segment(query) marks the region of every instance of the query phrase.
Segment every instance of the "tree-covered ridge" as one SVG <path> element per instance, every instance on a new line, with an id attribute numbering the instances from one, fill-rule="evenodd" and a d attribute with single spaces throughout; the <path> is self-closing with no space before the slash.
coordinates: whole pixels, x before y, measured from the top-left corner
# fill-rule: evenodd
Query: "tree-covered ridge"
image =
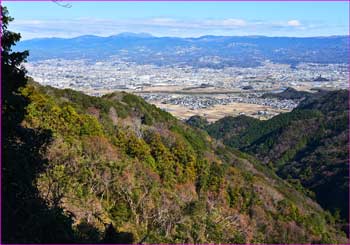
<path id="1" fill-rule="evenodd" d="M 248 155 L 215 142 L 202 130 L 190 127 L 136 96 L 124 93 L 114 93 L 100 98 L 88 96 L 76 91 L 55 89 L 38 85 L 25 76 L 25 71 L 20 65 L 28 53 L 11 53 L 11 47 L 21 36 L 6 29 L 10 19 L 6 10 L 2 7 L 2 75 L 4 88 L 2 92 L 2 124 L 3 128 L 2 163 L 2 243 L 203 243 L 347 243 L 346 236 L 337 228 L 337 219 L 320 208 L 317 204 Z"/>
<path id="2" fill-rule="evenodd" d="M 325 212 L 308 198 L 264 168 L 255 163 L 253 158 L 237 152 L 232 152 L 221 144 L 214 146 L 206 132 L 188 126 L 138 97 L 124 93 L 115 93 L 102 98 L 92 97 L 70 90 L 60 90 L 31 83 L 20 92 L 29 102 L 22 125 L 33 130 L 48 130 L 52 132 L 51 142 L 42 147 L 41 151 L 48 164 L 44 171 L 40 173 L 35 182 L 42 198 L 46 200 L 49 206 L 63 208 L 65 214 L 70 214 L 74 223 L 72 228 L 79 240 L 94 242 L 106 239 L 114 239 L 118 242 L 173 242 L 198 243 L 217 242 L 236 243 L 261 242 L 339 242 L 344 241 L 341 234 L 332 227 L 336 222 L 330 214 Z M 150 121 L 144 121 L 146 112 L 149 116 Z M 115 231 L 114 236 L 109 235 L 111 229 Z M 108 224 L 113 225 L 105 229 Z"/>
<path id="3" fill-rule="evenodd" d="M 320 95 L 322 94 L 322 91 L 315 93 L 314 94 L 309 92 L 303 91 L 299 91 L 291 87 L 288 87 L 283 91 L 279 93 L 266 93 L 262 95 L 262 98 L 276 98 L 281 99 L 300 100 L 305 99 L 317 95 L 315 94 Z"/>
<path id="4" fill-rule="evenodd" d="M 267 121 L 259 121 L 245 117 L 225 118 L 220 120 L 206 128 L 210 135 L 221 140 L 228 145 L 254 155 L 263 162 L 269 165 L 281 176 L 298 185 L 302 184 L 305 187 L 315 192 L 317 201 L 333 212 L 340 212 L 345 220 L 348 216 L 348 185 L 349 181 L 348 176 L 349 167 L 348 160 L 348 136 L 349 132 L 348 125 L 348 90 L 339 90 L 341 91 L 322 92 L 322 96 L 318 95 L 307 97 L 293 112 L 281 114 Z M 247 126 L 244 128 L 238 126 L 242 123 Z M 249 121 L 253 122 L 248 126 Z"/>

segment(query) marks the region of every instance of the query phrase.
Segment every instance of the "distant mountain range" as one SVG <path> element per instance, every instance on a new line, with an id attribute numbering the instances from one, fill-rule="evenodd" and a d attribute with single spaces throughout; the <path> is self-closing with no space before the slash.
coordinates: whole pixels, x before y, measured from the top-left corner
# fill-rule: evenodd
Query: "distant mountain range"
<path id="1" fill-rule="evenodd" d="M 54 58 L 73 59 L 103 60 L 115 57 L 141 64 L 172 65 L 190 65 L 196 67 L 206 67 L 219 68 L 229 66 L 253 67 L 268 59 L 274 62 L 295 65 L 301 62 L 310 62 L 327 64 L 332 63 L 348 63 L 349 41 L 349 36 L 313 37 L 305 38 L 287 37 L 245 36 L 204 36 L 196 38 L 156 37 L 146 33 L 122 33 L 114 36 L 104 37 L 89 35 L 66 39 L 62 38 L 43 38 L 27 40 L 18 43 L 15 50 L 30 50 L 30 61 L 36 61 Z"/>

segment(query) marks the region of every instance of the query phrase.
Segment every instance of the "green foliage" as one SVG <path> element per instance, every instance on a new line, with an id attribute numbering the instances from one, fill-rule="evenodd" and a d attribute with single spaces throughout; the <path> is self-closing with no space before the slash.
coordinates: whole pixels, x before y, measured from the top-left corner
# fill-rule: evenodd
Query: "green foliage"
<path id="1" fill-rule="evenodd" d="M 113 219 L 117 227 L 122 226 L 123 223 L 128 221 L 131 218 L 132 214 L 128 206 L 125 202 L 122 202 L 118 203 L 114 206 L 109 211 L 112 221 Z"/>
<path id="2" fill-rule="evenodd" d="M 51 95 L 55 102 L 61 105 L 69 101 L 74 108 L 79 112 L 85 113 L 89 108 L 95 108 L 105 114 L 109 113 L 111 107 L 115 107 L 118 117 L 125 118 L 128 116 L 128 110 L 120 102 L 116 101 L 105 100 L 105 99 L 99 97 L 89 96 L 79 92 L 70 89 L 66 89 L 62 90 L 58 89 L 48 86 L 44 87 L 40 86 L 38 88 L 40 92 Z"/>
<path id="3" fill-rule="evenodd" d="M 209 174 L 208 183 L 209 190 L 211 190 L 217 192 L 222 189 L 222 185 L 224 180 L 225 171 L 227 168 L 227 166 L 225 165 L 223 166 L 216 162 L 213 162 L 210 166 L 210 170 Z"/>
<path id="4" fill-rule="evenodd" d="M 245 243 L 251 241 L 271 241 L 273 236 L 264 237 L 260 231 L 250 237 L 242 231 L 253 224 L 253 220 L 259 219 L 265 226 L 277 231 L 279 226 L 270 219 L 269 211 L 262 208 L 268 193 L 255 191 L 257 183 L 267 185 L 266 178 L 277 183 L 282 182 L 275 175 L 259 164 L 257 160 L 246 154 L 221 145 L 213 146 L 205 132 L 190 127 L 172 119 L 158 122 L 153 112 L 147 113 L 153 118 L 151 123 L 141 122 L 146 110 L 153 110 L 153 106 L 145 105 L 142 110 L 137 106 L 144 104 L 143 100 L 122 93 L 105 96 L 99 99 L 101 104 L 103 100 L 111 100 L 112 106 L 117 102 L 129 109 L 127 117 L 114 120 L 110 113 L 110 108 L 103 108 L 92 104 L 82 105 L 77 94 L 74 100 L 64 101 L 52 95 L 60 92 L 49 93 L 52 89 L 44 90 L 37 85 L 31 85 L 22 90 L 22 94 L 30 101 L 24 123 L 25 127 L 42 128 L 53 132 L 53 142 L 48 146 L 45 155 L 49 162 L 46 170 L 36 180 L 37 186 L 41 193 L 49 193 L 45 195 L 49 205 L 63 206 L 68 210 L 86 213 L 81 217 L 77 217 L 81 224 L 74 228 L 79 238 L 85 241 L 101 239 L 103 232 L 102 224 L 113 224 L 114 229 L 108 232 L 108 239 L 124 239 L 123 236 L 132 237 L 134 241 L 155 242 L 184 242 L 193 243 L 220 242 Z M 291 201 L 279 203 L 271 210 L 277 210 L 274 215 L 283 225 L 293 221 L 301 225 L 303 232 L 311 227 L 313 236 L 323 236 L 325 240 L 337 237 L 326 227 L 330 224 L 323 216 L 319 216 L 324 224 L 322 227 L 315 226 L 315 219 L 307 210 L 305 215 L 300 213 L 299 206 Z M 247 171 L 245 167 L 248 163 L 260 173 Z M 237 217 L 245 217 L 247 224 L 237 223 Z M 290 191 L 284 184 L 282 194 Z M 284 231 L 278 231 L 279 239 Z M 97 112 L 88 108 L 99 108 Z M 256 210 L 262 210 L 260 216 Z M 83 220 L 89 216 L 89 222 Z"/>
<path id="5" fill-rule="evenodd" d="M 235 117 L 228 116 L 221 119 L 212 124 L 207 125 L 205 128 L 211 136 L 217 139 L 225 139 L 234 135 L 238 135 L 245 130 L 251 127 L 256 126 L 260 123 L 259 120 L 254 118 L 242 115 L 241 116 Z"/>
<path id="6" fill-rule="evenodd" d="M 23 129 L 47 133 L 49 139 L 34 147 L 36 158 L 31 157 L 28 165 L 24 156 L 15 151 L 21 164 L 12 171 L 12 180 L 23 166 L 28 169 L 45 159 L 45 165 L 25 183 L 38 191 L 30 193 L 43 199 L 44 203 L 56 211 L 54 218 L 60 222 L 55 231 L 59 237 L 58 241 L 69 241 L 97 243 L 101 242 L 118 243 L 122 242 L 149 243 L 241 243 L 275 241 L 284 241 L 285 231 L 279 226 L 287 226 L 292 222 L 296 222 L 303 228 L 295 231 L 297 241 L 311 242 L 320 237 L 325 241 L 342 241 L 343 236 L 334 232 L 334 221 L 313 206 L 306 203 L 302 194 L 294 194 L 298 197 L 285 203 L 277 203 L 270 191 L 278 196 L 290 197 L 292 189 L 258 162 L 255 158 L 239 151 L 213 143 L 207 134 L 200 129 L 190 127 L 172 117 L 171 115 L 147 103 L 137 96 L 124 93 L 113 93 L 99 98 L 88 96 L 72 90 L 62 90 L 41 86 L 32 82 L 19 92 L 28 103 L 22 123 Z M 33 136 L 23 143 L 26 153 L 32 151 L 29 142 L 38 139 Z M 301 235 L 308 232 L 313 236 L 305 240 Z M 252 125 L 258 124 L 255 120 L 244 118 Z M 63 208 L 73 216 L 68 217 L 62 213 Z M 265 227 L 264 232 L 256 227 L 256 223 Z M 34 219 L 44 220 L 42 216 L 35 214 Z M 38 241 L 53 241 L 41 236 Z M 28 179 L 26 170 L 22 177 Z M 267 230 L 271 230 L 275 233 L 270 235 Z M 273 217 L 277 217 L 278 222 L 273 221 Z M 238 123 L 243 127 L 245 123 Z"/>
<path id="7" fill-rule="evenodd" d="M 1 175 L 2 193 L 2 238 L 1 243 L 67 243 L 77 241 L 77 237 L 72 228 L 73 221 L 69 215 L 65 214 L 62 208 L 55 206 L 49 207 L 46 202 L 40 196 L 38 191 L 33 185 L 38 174 L 46 163 L 41 154 L 42 147 L 50 142 L 51 136 L 50 131 L 24 128 L 21 124 L 26 112 L 25 108 L 28 104 L 27 99 L 19 94 L 20 89 L 27 84 L 26 71 L 22 65 L 28 55 L 28 51 L 20 52 L 13 52 L 12 48 L 20 39 L 20 34 L 9 31 L 8 28 L 9 23 L 14 19 L 10 17 L 6 7 L 1 6 L 1 55 L 2 117 L 2 170 Z"/>
<path id="8" fill-rule="evenodd" d="M 348 91 L 338 90 L 339 91 L 322 92 L 308 95 L 306 99 L 295 109 L 291 112 L 281 114 L 265 121 L 261 121 L 247 117 L 227 117 L 207 126 L 206 129 L 211 136 L 218 139 L 227 145 L 253 155 L 264 164 L 268 165 L 281 177 L 287 179 L 297 179 L 301 181 L 295 185 L 298 190 L 318 201 L 323 207 L 333 211 L 339 207 L 343 219 L 348 219 L 348 207 L 343 204 L 347 202 L 348 186 L 348 179 L 344 178 L 348 172 L 349 166 L 348 162 L 349 154 L 347 147 L 348 141 L 348 102 Z"/>
<path id="9" fill-rule="evenodd" d="M 32 126 L 32 127 L 52 130 L 53 134 L 60 134 L 68 136 L 66 137 L 89 135 L 102 135 L 103 131 L 101 126 L 95 118 L 89 115 L 82 114 L 78 114 L 74 108 L 69 104 L 62 107 L 55 104 L 54 100 L 39 93 L 31 85 L 22 90 L 22 95 L 27 97 L 31 103 L 27 108 L 26 122 Z"/>
<path id="10" fill-rule="evenodd" d="M 201 194 L 203 190 L 204 191 L 207 191 L 209 178 L 210 172 L 210 166 L 209 162 L 205 159 L 198 159 L 195 164 L 196 176 L 196 180 L 195 184 L 197 193 Z"/>
<path id="11" fill-rule="evenodd" d="M 186 140 L 198 153 L 206 151 L 208 148 L 206 140 L 206 136 L 203 131 L 191 128 L 186 127 L 183 125 L 181 125 L 178 123 L 174 124 L 170 127 L 170 130 L 177 133 L 185 138 Z"/>
<path id="12" fill-rule="evenodd" d="M 231 186 L 229 186 L 227 190 L 228 197 L 228 201 L 230 208 L 237 207 L 238 205 L 238 204 L 240 197 L 239 189 L 237 188 L 235 188 Z"/>
<path id="13" fill-rule="evenodd" d="M 173 120 L 173 117 L 168 113 L 158 108 L 153 105 L 151 105 L 144 101 L 142 98 L 135 95 L 125 93 L 123 96 L 122 101 L 128 105 L 129 109 L 130 109 L 134 110 L 137 114 L 141 115 L 142 121 L 143 123 L 147 125 L 151 125 L 155 122 L 165 122 Z"/>
<path id="14" fill-rule="evenodd" d="M 279 219 L 290 221 L 295 221 L 299 223 L 301 223 L 303 222 L 303 218 L 300 213 L 298 207 L 297 207 L 292 203 L 288 200 L 285 199 L 278 202 L 278 206 L 277 206 L 279 213 Z"/>
<path id="15" fill-rule="evenodd" d="M 196 115 L 191 117 L 185 122 L 189 125 L 193 127 L 198 127 L 196 128 L 204 129 L 209 123 L 205 117 L 201 117 L 201 116 Z"/>

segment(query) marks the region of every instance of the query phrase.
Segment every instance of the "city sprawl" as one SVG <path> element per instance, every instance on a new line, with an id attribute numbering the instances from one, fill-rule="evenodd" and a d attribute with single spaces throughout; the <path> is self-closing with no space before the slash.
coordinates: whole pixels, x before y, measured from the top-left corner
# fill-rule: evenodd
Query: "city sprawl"
<path id="1" fill-rule="evenodd" d="M 264 93 L 274 93 L 282 91 L 289 87 L 304 91 L 314 91 L 318 89 L 340 89 L 348 87 L 348 73 L 347 64 L 329 64 L 301 63 L 295 66 L 273 63 L 267 60 L 259 66 L 253 67 L 231 67 L 215 68 L 168 65 L 159 66 L 152 64 L 139 64 L 123 60 L 119 58 L 111 58 L 100 61 L 95 61 L 80 59 L 75 60 L 53 59 L 29 62 L 26 66 L 30 76 L 39 83 L 60 88 L 69 88 L 82 91 L 88 94 L 98 96 L 115 91 L 121 90 L 138 94 L 148 101 L 184 119 L 193 114 L 199 114 L 207 116 L 211 121 L 226 115 L 247 114 L 264 119 L 282 112 L 290 111 L 298 105 L 298 100 L 271 98 L 261 98 Z M 224 107 L 224 112 L 217 110 Z"/>

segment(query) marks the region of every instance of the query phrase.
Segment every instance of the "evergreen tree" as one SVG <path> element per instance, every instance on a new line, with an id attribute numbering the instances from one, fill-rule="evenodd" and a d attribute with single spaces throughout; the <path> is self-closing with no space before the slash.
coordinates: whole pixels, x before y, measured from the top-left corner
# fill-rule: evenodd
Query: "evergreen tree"
<path id="1" fill-rule="evenodd" d="M 26 71 L 22 65 L 22 63 L 26 61 L 27 56 L 29 55 L 29 51 L 17 52 L 12 52 L 12 46 L 16 44 L 20 40 L 21 36 L 20 34 L 8 30 L 8 24 L 14 19 L 9 16 L 7 8 L 1 6 L 2 25 L 1 28 L 1 56 L 2 96 L 2 103 L 3 127 L 5 127 L 4 133 L 8 132 L 9 128 L 19 123 L 23 118 L 24 108 L 26 104 L 25 100 L 17 94 L 19 88 L 25 86 L 26 82 L 26 76 L 25 78 Z"/>
<path id="2" fill-rule="evenodd" d="M 22 65 L 28 55 L 28 51 L 20 52 L 13 52 L 12 47 L 19 41 L 21 37 L 19 33 L 15 33 L 8 30 L 8 24 L 14 19 L 10 17 L 6 7 L 1 6 L 2 25 L 1 28 L 1 49 L 2 100 L 2 181 L 1 185 L 2 191 L 2 239 L 1 243 L 44 243 L 73 242 L 75 238 L 74 232 L 71 227 L 72 223 L 72 219 L 63 214 L 63 210 L 58 207 L 49 208 L 44 200 L 39 197 L 38 191 L 33 184 L 36 177 L 43 169 L 46 163 L 39 153 L 42 148 L 51 138 L 51 133 L 48 131 L 39 131 L 25 128 L 20 125 L 25 115 L 25 108 L 28 102 L 19 92 L 20 88 L 25 86 L 27 82 L 26 71 Z"/>

